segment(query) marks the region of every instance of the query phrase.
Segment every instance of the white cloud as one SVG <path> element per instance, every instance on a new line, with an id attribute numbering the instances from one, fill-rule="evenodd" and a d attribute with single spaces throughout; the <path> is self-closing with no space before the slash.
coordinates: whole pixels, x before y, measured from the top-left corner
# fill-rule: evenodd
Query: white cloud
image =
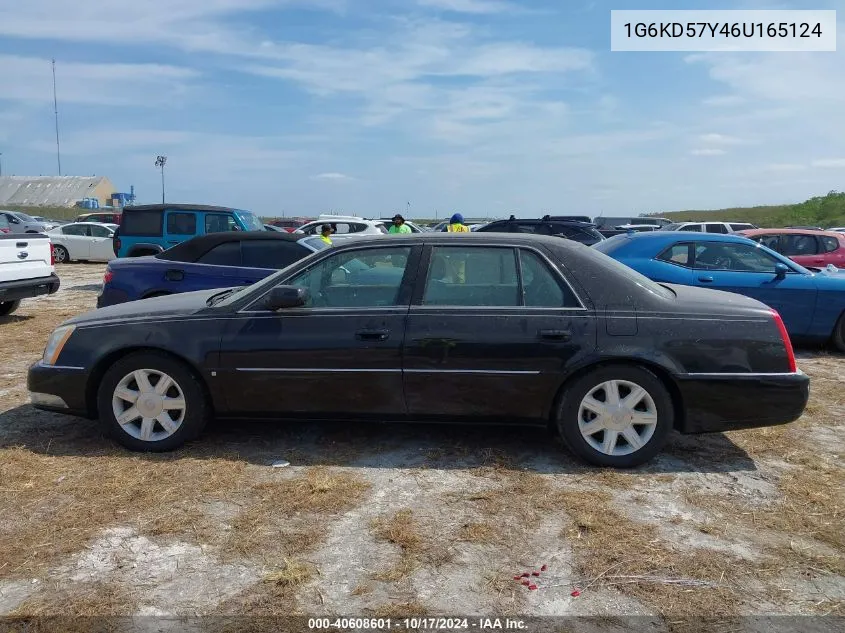
<path id="1" fill-rule="evenodd" d="M 417 0 L 417 3 L 422 6 L 447 11 L 472 14 L 487 14 L 511 11 L 518 8 L 511 3 L 498 0 Z"/>
<path id="2" fill-rule="evenodd" d="M 727 145 L 733 145 L 742 144 L 744 140 L 732 136 L 716 133 L 707 133 L 699 136 L 698 140 L 704 143 L 710 144 Z"/>
<path id="3" fill-rule="evenodd" d="M 788 172 L 803 171 L 807 169 L 807 165 L 792 163 L 774 163 L 766 165 L 762 168 L 764 171 L 775 172 Z"/>
<path id="4" fill-rule="evenodd" d="M 837 158 L 833 159 L 823 159 L 815 160 L 811 163 L 813 167 L 826 168 L 845 168 L 845 158 Z"/>
<path id="5" fill-rule="evenodd" d="M 717 156 L 726 154 L 726 150 L 715 148 L 699 148 L 693 149 L 690 153 L 695 156 Z"/>
<path id="6" fill-rule="evenodd" d="M 336 172 L 328 172 L 326 173 L 321 173 L 314 176 L 313 175 L 313 179 L 318 180 L 324 180 L 337 182 L 354 180 L 354 178 L 345 174 Z"/>
<path id="7" fill-rule="evenodd" d="M 715 96 L 705 99 L 703 103 L 708 106 L 717 107 L 731 107 L 743 105 L 747 102 L 743 97 L 736 95 L 718 95 L 720 96 Z"/>

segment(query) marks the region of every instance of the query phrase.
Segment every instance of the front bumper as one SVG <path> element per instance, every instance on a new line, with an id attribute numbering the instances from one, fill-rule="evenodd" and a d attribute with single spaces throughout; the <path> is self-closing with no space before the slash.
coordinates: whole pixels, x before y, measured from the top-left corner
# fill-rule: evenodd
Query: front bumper
<path id="1" fill-rule="evenodd" d="M 12 281 L 0 283 L 0 302 L 14 301 L 53 293 L 57 292 L 60 286 L 60 281 L 58 276 L 54 272 L 50 276 L 38 278 Z"/>
<path id="2" fill-rule="evenodd" d="M 52 366 L 43 365 L 42 361 L 38 361 L 29 368 L 27 379 L 27 384 L 32 405 L 37 409 L 51 411 L 84 417 L 93 417 L 93 403 L 86 402 L 86 392 L 88 373 L 87 369 L 76 367 Z"/>
<path id="3" fill-rule="evenodd" d="M 681 424 L 680 432 L 690 434 L 719 432 L 784 424 L 797 420 L 803 413 L 809 398 L 809 377 L 799 370 L 795 373 L 779 374 L 691 374 L 676 377 L 687 414 Z"/>

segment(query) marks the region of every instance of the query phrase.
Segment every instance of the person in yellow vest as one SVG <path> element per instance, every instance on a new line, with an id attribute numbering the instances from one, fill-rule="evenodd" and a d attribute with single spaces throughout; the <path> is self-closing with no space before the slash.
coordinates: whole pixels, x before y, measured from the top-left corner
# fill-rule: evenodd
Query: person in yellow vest
<path id="1" fill-rule="evenodd" d="M 449 224 L 447 227 L 447 232 L 453 233 L 458 232 L 470 232 L 470 228 L 463 224 L 464 220 L 463 216 L 459 213 L 454 213 L 451 218 Z"/>
<path id="2" fill-rule="evenodd" d="M 332 233 L 332 228 L 330 224 L 324 224 L 321 228 L 321 240 L 325 243 L 330 246 L 332 245 L 332 240 L 329 238 Z"/>

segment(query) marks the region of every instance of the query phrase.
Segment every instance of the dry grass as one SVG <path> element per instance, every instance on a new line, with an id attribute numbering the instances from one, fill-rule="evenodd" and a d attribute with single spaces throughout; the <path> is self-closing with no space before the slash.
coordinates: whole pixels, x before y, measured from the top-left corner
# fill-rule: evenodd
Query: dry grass
<path id="1" fill-rule="evenodd" d="M 246 496 L 242 510 L 231 523 L 232 529 L 226 549 L 243 557 L 270 559 L 297 556 L 312 550 L 324 539 L 326 531 L 324 517 L 352 509 L 359 504 L 370 487 L 369 483 L 357 475 L 343 471 L 332 471 L 323 467 L 314 467 L 306 470 L 304 474 L 277 482 L 267 482 L 254 485 Z"/>
<path id="2" fill-rule="evenodd" d="M 396 619 L 408 617 L 426 616 L 429 612 L 423 604 L 415 600 L 404 602 L 386 604 L 367 611 L 374 617 L 379 618 L 387 618 Z"/>
<path id="3" fill-rule="evenodd" d="M 375 538 L 398 546 L 400 550 L 400 559 L 395 565 L 372 575 L 372 579 L 384 582 L 396 582 L 412 574 L 420 565 L 425 564 L 437 567 L 451 561 L 454 556 L 450 547 L 437 538 L 432 529 L 424 529 L 411 510 L 403 509 L 391 515 L 381 517 L 371 522 L 371 528 Z"/>
<path id="4" fill-rule="evenodd" d="M 309 581 L 313 577 L 313 572 L 310 565 L 301 561 L 296 560 L 292 560 L 285 558 L 283 561 L 284 565 L 282 569 L 267 574 L 264 578 L 265 582 L 269 582 L 284 587 L 293 587 L 301 585 Z"/>
<path id="5" fill-rule="evenodd" d="M 573 490 L 561 490 L 552 486 L 546 478 L 530 473 L 516 472 L 501 478 L 501 487 L 496 490 L 470 495 L 474 500 L 464 499 L 460 504 L 476 508 L 474 515 L 488 518 L 505 545 L 514 550 L 543 516 L 564 511 L 570 519 L 561 537 L 571 544 L 577 560 L 575 573 L 585 578 L 596 579 L 596 584 L 602 585 L 601 577 L 611 570 L 613 574 L 633 576 L 656 575 L 722 583 L 720 588 L 697 588 L 649 583 L 618 585 L 617 590 L 636 598 L 664 615 L 684 617 L 704 614 L 730 616 L 734 611 L 727 586 L 731 579 L 736 559 L 718 552 L 694 550 L 682 551 L 671 548 L 658 535 L 656 527 L 633 521 L 612 506 L 612 497 L 608 492 L 592 488 Z M 630 481 L 631 475 L 620 473 L 596 474 L 595 481 L 609 481 L 617 486 Z"/>
<path id="6" fill-rule="evenodd" d="M 469 522 L 463 524 L 459 530 L 458 539 L 460 541 L 476 543 L 490 543 L 496 541 L 496 531 L 492 529 L 489 525 L 484 523 Z"/>
<path id="7" fill-rule="evenodd" d="M 5 508 L 0 524 L 0 560 L 7 564 L 0 566 L 0 579 L 35 575 L 61 558 L 79 551 L 102 530 L 115 525 L 147 526 L 155 533 L 194 535 L 200 513 L 186 510 L 186 490 L 190 489 L 192 499 L 197 503 L 205 499 L 234 494 L 244 485 L 245 463 L 222 458 L 207 460 L 173 456 L 161 457 L 113 456 L 56 457 L 35 453 L 23 447 L 0 450 L 0 508 Z"/>
<path id="8" fill-rule="evenodd" d="M 13 617 L 35 617 L 72 616 L 76 618 L 99 616 L 130 616 L 136 612 L 137 603 L 131 591 L 118 585 L 98 583 L 73 583 L 48 594 L 43 593 L 23 603 L 9 615 Z M 79 622 L 80 630 L 84 623 Z"/>

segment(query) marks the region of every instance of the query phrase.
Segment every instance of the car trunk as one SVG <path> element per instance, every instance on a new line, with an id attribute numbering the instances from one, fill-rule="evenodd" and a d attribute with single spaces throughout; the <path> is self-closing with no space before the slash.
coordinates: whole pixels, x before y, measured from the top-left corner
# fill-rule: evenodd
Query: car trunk
<path id="1" fill-rule="evenodd" d="M 47 277 L 51 274 L 51 248 L 49 240 L 46 236 L 36 235 L 0 235 L 0 282 L 14 281 Z"/>

